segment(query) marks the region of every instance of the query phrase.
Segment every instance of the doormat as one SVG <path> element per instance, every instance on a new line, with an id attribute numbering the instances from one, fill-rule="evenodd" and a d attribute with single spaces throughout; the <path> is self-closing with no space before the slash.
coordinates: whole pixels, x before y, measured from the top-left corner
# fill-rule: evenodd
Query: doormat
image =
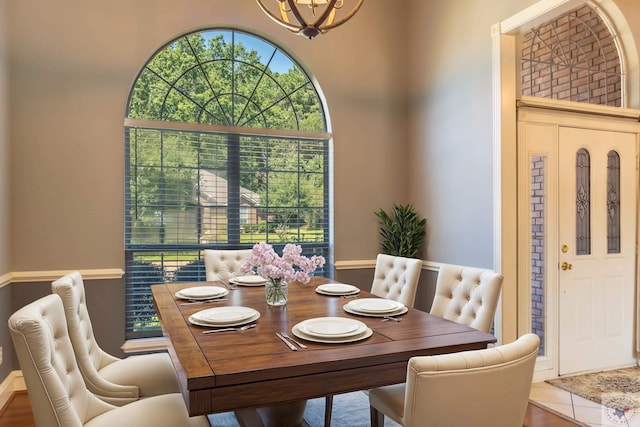
<path id="1" fill-rule="evenodd" d="M 640 368 L 629 368 L 585 374 L 548 380 L 546 382 L 558 388 L 565 390 L 589 400 L 610 408 L 623 411 L 638 408 L 640 408 Z"/>

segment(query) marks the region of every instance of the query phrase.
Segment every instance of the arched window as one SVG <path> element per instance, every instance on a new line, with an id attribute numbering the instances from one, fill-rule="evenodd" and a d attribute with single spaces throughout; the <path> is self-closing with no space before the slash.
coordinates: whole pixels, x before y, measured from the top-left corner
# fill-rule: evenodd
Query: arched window
<path id="1" fill-rule="evenodd" d="M 215 29 L 185 35 L 166 45 L 153 56 L 138 75 L 131 92 L 125 122 L 126 171 L 125 182 L 125 227 L 127 338 L 159 334 L 159 327 L 151 301 L 149 284 L 165 282 L 201 281 L 205 279 L 202 254 L 204 248 L 251 248 L 255 242 L 265 241 L 278 246 L 290 242 L 300 243 L 306 255 L 322 255 L 329 261 L 324 270 L 331 272 L 329 220 L 329 136 L 325 111 L 317 90 L 305 71 L 280 48 L 252 34 L 232 29 Z"/>
<path id="2" fill-rule="evenodd" d="M 563 100 L 582 102 L 620 107 L 622 103 L 622 76 L 620 56 L 614 37 L 605 23 L 595 10 L 588 5 L 584 5 L 537 27 L 522 36 L 521 63 L 521 94 L 526 95 Z"/>

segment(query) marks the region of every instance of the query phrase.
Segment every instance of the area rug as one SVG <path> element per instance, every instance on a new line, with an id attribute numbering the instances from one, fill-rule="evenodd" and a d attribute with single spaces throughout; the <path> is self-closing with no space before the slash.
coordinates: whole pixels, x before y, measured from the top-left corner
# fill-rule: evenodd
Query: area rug
<path id="1" fill-rule="evenodd" d="M 546 381 L 549 384 L 587 399 L 607 407 L 619 410 L 627 410 L 636 408 L 640 408 L 640 368 L 627 368 L 623 369 L 578 375 L 551 380 Z"/>
<path id="2" fill-rule="evenodd" d="M 370 419 L 368 397 L 363 391 L 357 392 L 335 395 L 333 405 L 332 426 L 339 427 L 366 427 L 370 426 Z M 324 424 L 324 409 L 325 399 L 323 398 L 309 400 L 306 407 L 304 417 L 308 424 L 312 427 L 322 427 Z M 209 420 L 212 427 L 239 427 L 239 424 L 233 413 L 223 413 L 219 414 L 209 415 Z M 385 427 L 400 427 L 400 425 L 385 417 Z"/>

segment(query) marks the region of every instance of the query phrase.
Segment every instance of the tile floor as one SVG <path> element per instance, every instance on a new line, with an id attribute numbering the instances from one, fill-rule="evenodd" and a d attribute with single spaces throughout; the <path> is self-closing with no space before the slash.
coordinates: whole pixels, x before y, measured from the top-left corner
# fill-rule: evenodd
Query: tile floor
<path id="1" fill-rule="evenodd" d="M 539 382 L 532 385 L 530 393 L 530 399 L 558 412 L 588 425 L 597 427 L 601 426 L 612 427 L 618 426 L 631 427 L 640 427 L 640 408 L 627 411 L 626 413 L 607 408 L 571 393 L 552 386 L 545 382 Z"/>

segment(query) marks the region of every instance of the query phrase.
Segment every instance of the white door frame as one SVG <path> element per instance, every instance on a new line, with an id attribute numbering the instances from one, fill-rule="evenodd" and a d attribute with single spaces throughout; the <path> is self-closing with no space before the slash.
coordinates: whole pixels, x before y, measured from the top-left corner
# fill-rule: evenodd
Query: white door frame
<path id="1" fill-rule="evenodd" d="M 635 108 L 640 107 L 640 69 L 637 50 L 626 20 L 612 0 L 543 0 L 511 17 L 492 26 L 491 30 L 492 42 L 492 63 L 493 109 L 494 213 L 494 270 L 502 272 L 505 284 L 513 284 L 503 287 L 501 302 L 496 318 L 495 331 L 500 343 L 514 342 L 525 331 L 518 327 L 517 242 L 511 237 L 517 235 L 517 205 L 516 98 L 518 91 L 517 73 L 518 57 L 516 50 L 516 39 L 519 34 L 554 17 L 586 3 L 600 10 L 603 18 L 619 41 L 621 48 L 621 56 L 623 75 L 623 105 Z"/>
<path id="2" fill-rule="evenodd" d="M 520 333 L 529 332 L 531 328 L 531 281 L 533 274 L 531 270 L 531 229 L 529 220 L 531 209 L 531 191 L 530 169 L 531 156 L 539 156 L 545 158 L 545 236 L 544 240 L 545 254 L 544 284 L 545 288 L 545 310 L 544 355 L 537 358 L 534 380 L 538 381 L 557 377 L 559 370 L 559 348 L 558 319 L 560 318 L 559 279 L 557 266 L 560 260 L 558 252 L 561 243 L 558 239 L 560 230 L 556 219 L 559 205 L 558 185 L 561 171 L 558 165 L 559 135 L 559 128 L 574 128 L 635 134 L 635 151 L 640 143 L 640 110 L 620 108 L 523 96 L 518 102 L 518 153 L 519 177 L 518 181 L 519 201 L 518 210 L 521 216 L 526 214 L 527 221 L 521 218 L 518 224 L 518 251 L 519 263 L 518 276 L 519 290 L 517 318 Z M 638 206 L 634 206 L 634 219 L 638 225 Z M 637 158 L 633 176 L 637 176 Z M 634 191 L 638 191 L 637 179 Z M 634 277 L 637 285 L 638 278 Z"/>

